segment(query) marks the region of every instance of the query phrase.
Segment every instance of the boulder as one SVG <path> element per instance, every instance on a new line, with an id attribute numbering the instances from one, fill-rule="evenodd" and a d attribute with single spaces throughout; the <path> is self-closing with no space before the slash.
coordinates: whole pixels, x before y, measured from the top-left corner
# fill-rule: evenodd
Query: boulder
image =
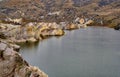
<path id="1" fill-rule="evenodd" d="M 80 24 L 84 24 L 85 23 L 85 19 L 83 18 L 82 17 L 79 21 Z"/>
<path id="2" fill-rule="evenodd" d="M 29 38 L 28 37 L 27 42 L 36 42 L 37 40 L 33 37 Z"/>
<path id="3" fill-rule="evenodd" d="M 21 39 L 17 40 L 14 40 L 15 43 L 25 43 L 26 41 L 26 39 Z"/>
<path id="4" fill-rule="evenodd" d="M 86 28 L 88 26 L 85 24 L 78 24 L 78 27 L 81 28 Z"/>
<path id="5" fill-rule="evenodd" d="M 15 51 L 19 51 L 20 47 L 19 45 L 13 44 L 9 44 L 11 48 L 12 47 Z"/>
<path id="6" fill-rule="evenodd" d="M 116 30 L 120 30 L 120 25 L 118 25 L 113 28 Z"/>
<path id="7" fill-rule="evenodd" d="M 65 32 L 63 30 L 59 29 L 54 29 L 56 30 L 53 30 L 51 34 L 54 36 L 60 36 L 64 35 Z"/>
<path id="8" fill-rule="evenodd" d="M 87 20 L 89 21 L 85 22 L 86 25 L 89 25 L 95 22 L 92 20 Z"/>
<path id="9" fill-rule="evenodd" d="M 75 24 L 71 23 L 73 24 L 69 24 L 63 28 L 66 30 L 72 30 L 80 28 Z"/>

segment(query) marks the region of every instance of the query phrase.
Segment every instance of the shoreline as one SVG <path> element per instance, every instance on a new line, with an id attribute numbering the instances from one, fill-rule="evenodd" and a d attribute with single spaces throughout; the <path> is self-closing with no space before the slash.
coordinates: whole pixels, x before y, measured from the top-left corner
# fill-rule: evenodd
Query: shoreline
<path id="1" fill-rule="evenodd" d="M 37 42 L 42 40 L 51 36 L 60 36 L 64 35 L 65 32 L 60 28 L 57 27 L 57 24 L 53 23 L 54 24 L 49 23 L 30 23 L 33 25 L 26 26 L 22 27 L 21 25 L 16 25 L 10 24 L 0 23 L 0 31 L 1 29 L 0 34 L 0 61 L 2 65 L 3 63 L 2 62 L 10 61 L 9 62 L 9 64 L 5 63 L 4 64 L 5 66 L 0 65 L 0 68 L 4 70 L 4 69 L 8 71 L 5 71 L 5 72 L 1 70 L 0 72 L 0 76 L 5 77 L 9 74 L 10 75 L 9 77 L 15 76 L 14 77 L 18 76 L 23 77 L 48 77 L 48 75 L 47 75 L 38 68 L 30 65 L 23 59 L 19 53 L 20 47 L 17 43 L 25 43 L 29 42 L 27 43 Z M 9 59 L 3 59 L 6 58 L 8 56 L 12 58 L 13 58 L 12 61 Z M 7 69 L 8 65 L 11 68 Z M 10 49 L 6 51 L 8 52 L 5 52 L 7 48 L 8 49 Z M 41 24 L 45 26 L 43 26 L 39 25 Z M 12 70 L 10 73 L 9 70 Z M 55 24 L 53 25 L 55 26 L 50 26 L 52 25 Z M 10 63 L 14 62 L 13 63 L 13 64 Z M 37 26 L 32 26 L 35 25 Z M 3 55 L 6 54 L 8 55 Z M 15 60 L 18 59 L 17 61 Z M 18 61 L 19 60 L 21 61 Z"/>
<path id="2" fill-rule="evenodd" d="M 86 28 L 88 26 L 82 26 L 85 24 L 80 25 L 80 24 L 64 24 L 64 26 L 56 23 L 55 22 L 51 23 L 39 22 L 29 22 L 29 23 L 23 26 L 23 25 L 8 24 L 4 23 L 0 23 L 0 42 L 1 46 L 0 49 L 1 53 L 0 55 L 2 55 L 3 51 L 7 50 L 6 49 L 2 50 L 2 46 L 6 46 L 11 49 L 12 49 L 12 51 L 20 56 L 19 59 L 22 59 L 22 63 L 21 61 L 20 64 L 24 65 L 22 66 L 26 66 L 20 69 L 22 70 L 28 68 L 30 69 L 27 69 L 31 71 L 29 75 L 30 77 L 30 75 L 34 75 L 34 72 L 36 70 L 38 71 L 36 72 L 35 73 L 35 74 L 40 75 L 40 77 L 41 77 L 41 76 L 41 72 L 43 76 L 42 77 L 48 77 L 45 73 L 40 71 L 39 68 L 35 67 L 34 67 L 30 65 L 25 61 L 25 63 L 23 62 L 24 61 L 23 59 L 20 55 L 19 53 L 20 47 L 19 43 L 32 43 L 39 42 L 45 39 L 47 39 L 52 36 L 63 36 L 65 34 L 65 30 L 73 30 L 82 28 Z M 8 55 L 12 55 L 11 51 L 9 49 L 7 53 L 11 53 Z M 28 74 L 28 72 L 27 71 L 23 71 L 25 72 L 24 75 Z M 93 23 L 92 21 L 87 24 L 89 24 Z M 0 74 L 6 72 L 1 72 L 0 70 Z M 0 57 L 2 63 L 2 57 Z M 17 72 L 20 72 L 20 70 L 17 70 Z M 22 75 L 20 76 L 25 77 L 27 76 L 23 76 Z M 1 68 L 2 68 L 1 64 L 0 67 Z M 18 65 L 16 68 L 19 67 Z M 8 67 L 3 68 L 5 69 Z M 15 67 L 10 67 L 13 68 Z M 37 76 L 32 76 L 35 77 Z M 15 63 L 16 65 L 16 62 Z"/>
<path id="3" fill-rule="evenodd" d="M 18 52 L 20 51 L 15 49 L 10 45 L 11 44 L 1 41 L 0 42 L 0 70 L 1 68 L 0 72 L 0 76 L 3 77 L 19 77 L 17 76 L 22 77 L 48 77 L 48 75 L 46 74 L 37 67 L 29 65 L 21 56 Z"/>

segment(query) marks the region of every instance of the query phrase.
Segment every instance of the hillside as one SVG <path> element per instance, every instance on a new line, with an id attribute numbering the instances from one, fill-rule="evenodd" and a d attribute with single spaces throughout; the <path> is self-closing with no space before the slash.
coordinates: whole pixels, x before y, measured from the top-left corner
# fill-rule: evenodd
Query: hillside
<path id="1" fill-rule="evenodd" d="M 117 19 L 117 24 L 119 23 L 120 15 L 120 1 L 118 0 L 33 0 L 5 0 L 0 2 L 0 17 L 5 17 L 7 16 L 13 18 L 22 18 L 20 17 L 27 19 L 38 21 L 48 21 L 53 22 L 53 21 L 57 22 L 66 21 L 73 22 L 71 21 L 77 17 L 81 17 L 82 16 L 90 18 L 97 16 L 96 18 L 103 19 L 110 22 L 114 20 L 115 22 Z"/>

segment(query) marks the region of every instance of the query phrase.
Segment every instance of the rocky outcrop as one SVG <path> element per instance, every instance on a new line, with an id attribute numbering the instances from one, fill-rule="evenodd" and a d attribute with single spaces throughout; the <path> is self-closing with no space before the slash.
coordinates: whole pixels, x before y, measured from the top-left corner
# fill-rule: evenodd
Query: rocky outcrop
<path id="1" fill-rule="evenodd" d="M 30 65 L 24 60 L 23 59 L 19 53 L 15 51 L 15 50 L 9 43 L 3 42 L 0 41 L 0 77 L 48 77 L 47 75 L 38 68 Z"/>
<path id="2" fill-rule="evenodd" d="M 53 23 L 37 22 L 30 22 L 28 23 L 24 24 L 26 25 L 17 25 L 10 23 L 12 24 L 4 23 L 0 23 L 0 38 L 5 39 L 10 42 L 16 43 L 27 42 L 35 42 L 39 40 L 40 40 L 44 39 L 41 37 L 48 36 L 60 36 L 64 35 L 64 32 L 57 23 L 53 22 Z"/>
<path id="3" fill-rule="evenodd" d="M 66 30 L 72 30 L 80 28 L 78 26 L 78 25 L 72 23 L 67 25 L 63 28 Z"/>

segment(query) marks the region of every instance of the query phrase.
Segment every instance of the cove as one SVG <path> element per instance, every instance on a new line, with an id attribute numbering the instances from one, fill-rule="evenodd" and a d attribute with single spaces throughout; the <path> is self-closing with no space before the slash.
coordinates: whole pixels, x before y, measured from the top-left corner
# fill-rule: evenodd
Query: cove
<path id="1" fill-rule="evenodd" d="M 25 44 L 21 46 L 20 54 L 21 54 L 24 59 L 32 65 L 40 67 L 41 70 L 45 71 L 48 75 L 50 77 L 120 77 L 120 31 L 116 31 L 112 29 L 108 28 L 100 27 L 88 27 L 88 28 L 70 31 L 66 31 L 66 33 L 64 36 L 60 37 L 52 37 L 39 42 L 40 43 Z"/>

